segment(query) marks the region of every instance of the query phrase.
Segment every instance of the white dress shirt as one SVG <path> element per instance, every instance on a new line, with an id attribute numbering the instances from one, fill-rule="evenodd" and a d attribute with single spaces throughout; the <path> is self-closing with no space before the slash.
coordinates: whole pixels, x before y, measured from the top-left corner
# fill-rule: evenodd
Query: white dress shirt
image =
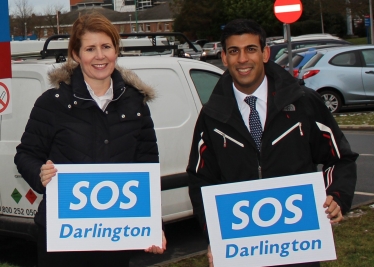
<path id="1" fill-rule="evenodd" d="M 238 90 L 233 83 L 233 88 L 235 97 L 238 104 L 238 107 L 241 114 L 244 122 L 250 132 L 249 123 L 250 106 L 243 100 L 248 96 L 253 96 L 257 97 L 256 106 L 256 110 L 258 111 L 261 123 L 262 129 L 263 131 L 265 123 L 266 119 L 267 113 L 267 108 L 268 82 L 266 76 L 265 76 L 263 81 L 261 84 L 255 91 L 252 95 L 247 95 Z"/>
<path id="2" fill-rule="evenodd" d="M 93 99 L 102 110 L 105 111 L 106 108 L 113 98 L 113 83 L 111 78 L 111 81 L 110 86 L 108 89 L 106 93 L 102 96 L 96 96 L 94 92 L 90 86 L 87 82 L 85 82 L 88 90 L 90 94 Z"/>

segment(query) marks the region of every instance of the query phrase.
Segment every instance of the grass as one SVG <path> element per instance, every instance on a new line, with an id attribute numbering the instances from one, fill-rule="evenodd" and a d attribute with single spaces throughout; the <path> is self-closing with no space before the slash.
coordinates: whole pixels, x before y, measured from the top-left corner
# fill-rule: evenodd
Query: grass
<path id="1" fill-rule="evenodd" d="M 333 229 L 338 260 L 330 262 L 326 262 L 322 264 L 322 267 L 333 267 L 337 266 L 342 267 L 358 266 L 363 267 L 368 266 L 374 266 L 374 241 L 373 243 L 374 235 L 374 205 L 369 206 L 365 206 L 352 212 L 349 217 Z"/>
<path id="2" fill-rule="evenodd" d="M 333 115 L 335 119 L 339 125 L 374 125 L 374 112 L 360 112 L 356 113 L 351 113 L 347 114 L 341 113 L 335 114 Z"/>
<path id="3" fill-rule="evenodd" d="M 322 263 L 320 267 L 351 267 L 355 266 L 366 267 L 370 267 L 374 266 L 374 216 L 374 205 L 369 206 L 364 206 L 351 212 L 345 216 L 343 221 L 333 227 L 333 231 L 337 256 L 337 260 Z M 162 265 L 162 267 L 207 267 L 208 263 L 205 254 L 166 265 Z"/>
<path id="4" fill-rule="evenodd" d="M 351 43 L 356 45 L 357 44 L 368 44 L 367 37 L 362 37 L 364 38 L 353 38 L 345 39 L 346 41 L 351 42 Z"/>

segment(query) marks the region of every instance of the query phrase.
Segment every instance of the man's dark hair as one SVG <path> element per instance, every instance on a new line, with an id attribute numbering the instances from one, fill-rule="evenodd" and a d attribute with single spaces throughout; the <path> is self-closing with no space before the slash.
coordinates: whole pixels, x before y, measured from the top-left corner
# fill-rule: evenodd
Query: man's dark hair
<path id="1" fill-rule="evenodd" d="M 237 19 L 230 21 L 224 28 L 221 37 L 221 43 L 224 50 L 226 53 L 226 40 L 233 35 L 251 34 L 259 36 L 261 49 L 262 51 L 266 45 L 266 34 L 262 27 L 254 21 L 253 20 L 245 19 Z"/>

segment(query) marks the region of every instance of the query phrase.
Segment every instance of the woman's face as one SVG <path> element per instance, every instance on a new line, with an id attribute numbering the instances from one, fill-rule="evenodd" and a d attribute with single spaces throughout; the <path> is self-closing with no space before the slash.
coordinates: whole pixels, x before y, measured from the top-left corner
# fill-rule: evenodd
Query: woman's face
<path id="1" fill-rule="evenodd" d="M 103 32 L 87 32 L 82 36 L 81 41 L 81 47 L 79 51 L 79 55 L 74 55 L 74 59 L 80 64 L 85 80 L 88 84 L 93 83 L 100 81 L 110 81 L 111 77 L 110 77 L 115 67 L 115 63 L 117 58 L 117 55 L 115 47 L 112 42 L 111 38 Z"/>

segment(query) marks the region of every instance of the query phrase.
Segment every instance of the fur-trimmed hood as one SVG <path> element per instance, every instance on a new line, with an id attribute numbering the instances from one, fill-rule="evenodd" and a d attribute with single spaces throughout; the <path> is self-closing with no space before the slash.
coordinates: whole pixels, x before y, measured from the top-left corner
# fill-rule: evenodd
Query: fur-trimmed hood
<path id="1" fill-rule="evenodd" d="M 145 83 L 138 77 L 136 73 L 131 70 L 123 68 L 117 65 L 116 68 L 120 73 L 125 83 L 135 88 L 141 92 L 144 96 L 144 102 L 148 102 L 156 98 L 156 94 L 154 88 L 153 88 Z M 48 75 L 50 84 L 55 88 L 59 88 L 62 81 L 67 84 L 71 84 L 71 76 L 74 69 L 79 65 L 76 63 L 64 63 L 58 68 L 49 71 Z"/>

